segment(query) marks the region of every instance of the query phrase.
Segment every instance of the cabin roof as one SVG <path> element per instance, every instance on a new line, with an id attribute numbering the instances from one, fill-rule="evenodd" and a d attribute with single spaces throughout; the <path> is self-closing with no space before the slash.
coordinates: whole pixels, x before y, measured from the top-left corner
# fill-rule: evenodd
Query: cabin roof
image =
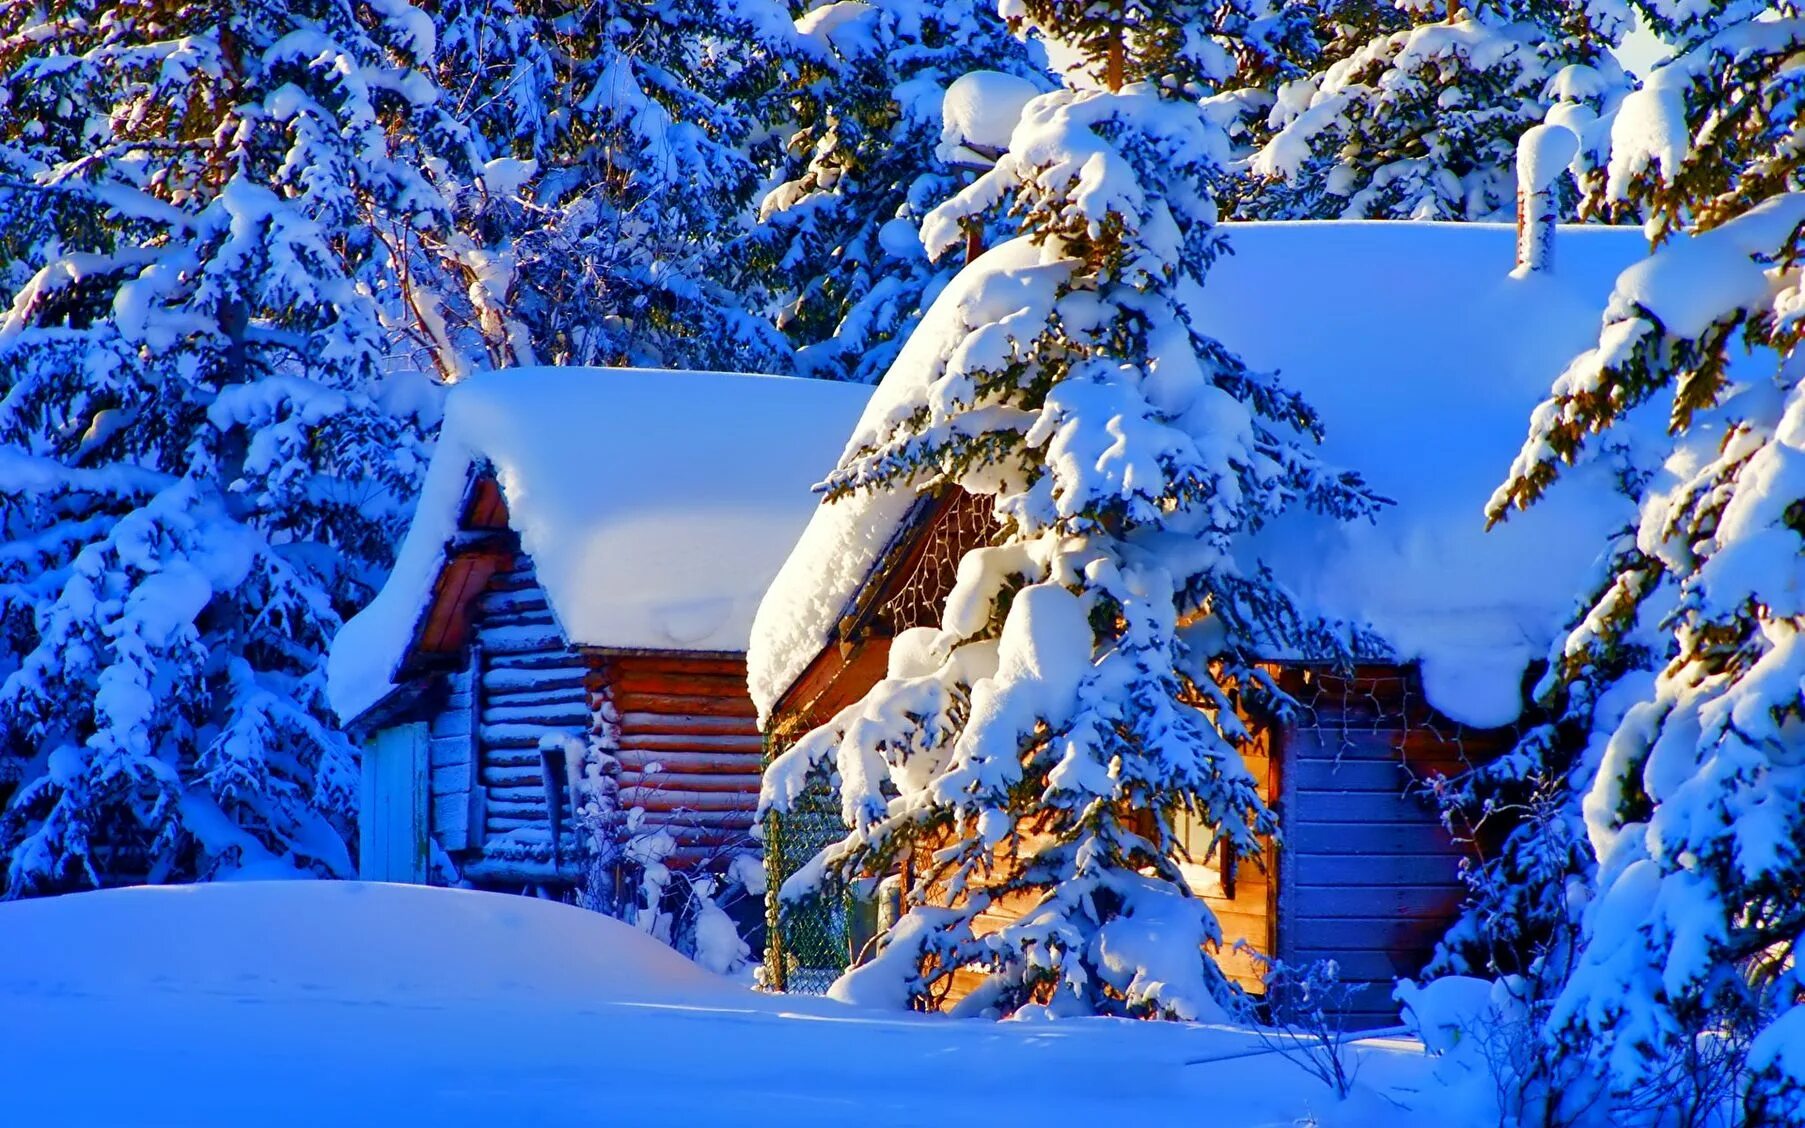
<path id="1" fill-rule="evenodd" d="M 842 444 L 871 391 L 864 387 L 821 381 L 721 373 L 589 368 L 530 368 L 478 374 L 448 391 L 442 430 L 412 523 L 384 589 L 336 637 L 328 663 L 328 694 L 341 719 L 353 719 L 390 694 L 455 535 L 474 478 L 493 473 L 522 552 L 530 556 L 560 628 L 571 645 L 625 650 L 743 652 L 757 602 L 818 503 L 810 488 Z"/>
<path id="2" fill-rule="evenodd" d="M 1532 411 L 1569 359 L 1595 343 L 1601 312 L 1617 274 L 1647 252 L 1637 228 L 1569 227 L 1558 231 L 1553 271 L 1513 279 L 1514 231 L 1509 225 L 1387 222 L 1238 223 L 1227 227 L 1232 254 L 1216 262 L 1194 304 L 1198 324 L 1259 369 L 1275 370 L 1322 415 L 1327 459 L 1362 473 L 1377 492 L 1397 502 L 1372 525 L 1339 525 L 1307 514 L 1289 515 L 1242 545 L 1243 567 L 1264 561 L 1310 610 L 1374 626 L 1404 661 L 1420 660 L 1429 699 L 1452 718 L 1481 726 L 1508 723 L 1521 708 L 1517 687 L 1526 665 L 1542 655 L 1575 606 L 1606 534 L 1629 523 L 1633 510 L 1609 464 L 1577 467 L 1542 503 L 1487 533 L 1481 509 L 1512 464 Z M 912 498 L 857 496 L 819 507 L 766 597 L 753 628 L 748 672 L 754 699 L 765 716 L 821 650 L 908 515 Z M 865 409 L 848 450 L 917 397 L 941 358 L 941 337 L 992 295 L 979 293 L 984 276 L 1030 264 L 1036 251 L 1017 240 L 990 251 L 941 294 Z"/>

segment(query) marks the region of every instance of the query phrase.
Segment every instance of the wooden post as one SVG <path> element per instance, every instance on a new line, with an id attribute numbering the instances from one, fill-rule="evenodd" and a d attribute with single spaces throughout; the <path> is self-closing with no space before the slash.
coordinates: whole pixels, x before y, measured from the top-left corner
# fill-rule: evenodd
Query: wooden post
<path id="1" fill-rule="evenodd" d="M 780 895 L 782 844 L 780 815 L 772 811 L 765 819 L 765 842 L 767 875 L 765 908 L 767 937 L 764 971 L 765 984 L 771 991 L 782 992 L 788 988 L 781 928 L 781 899 Z"/>
<path id="2" fill-rule="evenodd" d="M 1528 129 L 1519 140 L 1517 162 L 1516 270 L 1519 274 L 1552 270 L 1554 236 L 1557 217 L 1554 188 L 1559 176 L 1579 153 L 1578 136 L 1561 124 L 1543 124 Z"/>

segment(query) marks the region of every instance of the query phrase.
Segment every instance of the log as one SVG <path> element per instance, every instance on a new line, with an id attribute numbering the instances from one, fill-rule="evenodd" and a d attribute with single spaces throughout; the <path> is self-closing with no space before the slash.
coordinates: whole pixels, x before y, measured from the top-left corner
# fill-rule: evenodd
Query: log
<path id="1" fill-rule="evenodd" d="M 584 685 L 584 669 L 559 663 L 540 666 L 509 666 L 492 669 L 484 673 L 482 680 L 486 698 L 506 693 L 531 692 L 536 690 L 573 689 L 581 690 Z"/>
<path id="2" fill-rule="evenodd" d="M 750 699 L 744 696 L 719 698 L 702 695 L 688 695 L 649 693 L 620 693 L 613 694 L 614 705 L 624 713 L 633 712 L 659 714 L 669 716 L 712 716 L 745 718 L 755 723 L 757 710 Z"/>
<path id="3" fill-rule="evenodd" d="M 759 735 L 756 726 L 749 718 L 684 715 L 666 715 L 638 712 L 622 712 L 619 718 L 618 726 L 622 734 L 645 735 Z"/>
<path id="4" fill-rule="evenodd" d="M 493 747 L 510 747 L 515 748 L 530 747 L 536 749 L 542 736 L 582 726 L 516 724 L 483 725 L 481 732 L 482 740 L 485 749 Z"/>
<path id="5" fill-rule="evenodd" d="M 648 811 L 741 812 L 749 815 L 757 806 L 757 793 L 742 791 L 700 791 L 678 790 L 656 784 L 646 787 L 621 787 L 621 806 L 628 808 L 639 807 Z"/>
<path id="6" fill-rule="evenodd" d="M 624 771 L 636 771 L 651 763 L 659 763 L 669 772 L 688 772 L 714 774 L 759 775 L 762 757 L 744 754 L 697 750 L 660 750 L 648 752 L 622 748 L 613 753 L 622 763 Z"/>
<path id="7" fill-rule="evenodd" d="M 548 610 L 507 610 L 484 612 L 478 629 L 487 635 L 505 631 L 519 631 L 524 634 L 530 630 L 557 632 L 556 620 Z"/>
<path id="8" fill-rule="evenodd" d="M 481 639 L 485 649 L 495 657 L 553 651 L 568 656 L 568 651 L 560 634 L 554 626 L 527 626 L 501 628 L 481 631 Z"/>
<path id="9" fill-rule="evenodd" d="M 535 756 L 535 764 L 499 765 L 491 763 L 484 766 L 479 777 L 482 783 L 487 786 L 504 788 L 530 786 L 541 788 L 543 784 L 543 772 Z"/>
<path id="10" fill-rule="evenodd" d="M 680 673 L 660 671 L 616 670 L 611 672 L 608 682 L 616 693 L 633 693 L 699 695 L 714 697 L 744 698 L 749 695 L 744 675 Z"/>
<path id="11" fill-rule="evenodd" d="M 483 718 L 485 732 L 497 726 L 510 725 L 536 725 L 549 728 L 567 728 L 588 729 L 591 716 L 590 710 L 581 702 L 560 701 L 552 704 L 536 704 L 516 706 L 499 705 L 486 701 Z"/>
<path id="12" fill-rule="evenodd" d="M 544 611 L 549 613 L 549 605 L 538 585 L 507 589 L 492 586 L 479 597 L 478 606 L 486 613 L 513 613 L 525 611 Z"/>
<path id="13" fill-rule="evenodd" d="M 662 749 L 708 751 L 762 756 L 764 741 L 761 735 L 737 733 L 680 735 L 672 734 L 650 734 L 637 732 L 629 736 L 623 735 L 619 742 L 621 749 L 651 753 Z"/>
<path id="14" fill-rule="evenodd" d="M 491 784 L 485 779 L 491 800 L 498 803 L 526 805 L 541 810 L 545 809 L 545 796 L 542 781 L 537 779 L 525 782 L 513 781 L 506 783 Z"/>
<path id="15" fill-rule="evenodd" d="M 686 657 L 655 655 L 612 655 L 590 652 L 591 666 L 610 666 L 618 670 L 632 669 L 645 672 L 654 671 L 669 674 L 719 674 L 737 677 L 743 686 L 746 675 L 746 668 L 743 655 L 735 654 L 719 657 Z"/>
<path id="16" fill-rule="evenodd" d="M 743 829 L 749 828 L 753 822 L 750 811 L 698 811 L 686 809 L 656 808 L 636 803 L 631 805 L 644 807 L 646 814 L 644 827 L 655 825 L 676 832 L 677 828 L 686 824 L 701 828 L 737 827 Z"/>
<path id="17" fill-rule="evenodd" d="M 512 707 L 547 703 L 586 702 L 587 697 L 580 682 L 568 679 L 544 679 L 524 685 L 493 689 L 485 693 L 485 705 Z"/>
<path id="18" fill-rule="evenodd" d="M 760 788 L 761 778 L 757 772 L 736 774 L 709 774 L 666 772 L 647 773 L 623 771 L 619 778 L 619 785 L 623 794 L 630 790 L 653 789 L 671 789 L 684 793 L 732 793 L 756 796 Z"/>
<path id="19" fill-rule="evenodd" d="M 511 747 L 494 745 L 486 745 L 483 750 L 482 761 L 485 772 L 494 768 L 510 769 L 530 767 L 535 774 L 541 771 L 541 760 L 536 741 L 529 745 L 522 744 Z"/>

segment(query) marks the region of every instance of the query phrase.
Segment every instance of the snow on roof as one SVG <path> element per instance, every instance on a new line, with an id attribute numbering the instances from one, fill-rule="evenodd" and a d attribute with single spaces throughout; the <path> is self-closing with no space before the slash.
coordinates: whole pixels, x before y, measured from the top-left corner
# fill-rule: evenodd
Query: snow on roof
<path id="1" fill-rule="evenodd" d="M 515 529 L 568 641 L 575 645 L 694 651 L 743 651 L 757 602 L 818 503 L 811 489 L 848 432 L 871 390 L 861 386 L 781 377 L 633 369 L 533 368 L 479 374 L 448 393 L 443 428 L 413 521 L 389 579 L 375 600 L 339 631 L 328 662 L 328 689 L 334 708 L 344 720 L 357 716 L 388 693 L 442 564 L 473 469 L 486 462 L 496 473 Z"/>
<path id="2" fill-rule="evenodd" d="M 763 725 L 775 703 L 829 641 L 833 628 L 906 518 L 916 497 L 900 491 L 853 494 L 818 507 L 757 609 L 748 652 L 748 684 Z M 929 377 L 961 330 L 999 317 L 1011 307 L 1011 276 L 1022 276 L 1037 259 L 1037 251 L 1024 239 L 1015 239 L 989 251 L 953 278 L 925 313 L 874 392 L 845 447 L 842 459 L 857 449 L 868 435 L 880 434 L 893 414 L 907 410 L 918 385 Z"/>
<path id="3" fill-rule="evenodd" d="M 1227 228 L 1233 253 L 1213 265 L 1196 311 L 1199 325 L 1260 370 L 1275 369 L 1321 413 L 1328 459 L 1361 472 L 1377 492 L 1397 502 L 1372 525 L 1340 525 L 1306 514 L 1288 515 L 1247 543 L 1247 561 L 1262 560 L 1313 611 L 1371 624 L 1405 660 L 1420 660 L 1430 701 L 1453 718 L 1480 726 L 1507 723 L 1519 712 L 1518 682 L 1529 661 L 1542 656 L 1587 584 L 1604 536 L 1631 521 L 1632 509 L 1605 465 L 1579 467 L 1535 507 L 1486 533 L 1482 509 L 1523 441 L 1530 413 L 1571 358 L 1595 342 L 1602 310 L 1619 273 L 1647 253 L 1637 228 L 1570 227 L 1559 230 L 1554 271 L 1512 279 L 1515 231 L 1508 225 L 1382 222 L 1235 223 Z M 748 671 L 754 699 L 765 714 L 812 659 L 907 513 L 907 499 L 855 497 L 820 508 L 775 580 L 754 624 Z M 936 338 L 968 316 L 963 306 L 999 299 L 988 278 L 1035 261 L 1020 241 L 996 248 L 952 283 L 928 313 L 867 408 L 860 431 L 880 421 L 933 359 Z"/>

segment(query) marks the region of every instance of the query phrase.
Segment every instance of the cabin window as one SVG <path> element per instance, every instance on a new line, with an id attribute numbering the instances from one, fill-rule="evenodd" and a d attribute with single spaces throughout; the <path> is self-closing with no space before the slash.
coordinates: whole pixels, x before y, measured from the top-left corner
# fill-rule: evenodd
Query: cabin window
<path id="1" fill-rule="evenodd" d="M 903 583 L 887 601 L 880 614 L 891 635 L 915 627 L 940 625 L 944 603 L 956 580 L 958 566 L 966 552 L 987 544 L 994 528 L 989 499 L 958 491 L 927 533 Z"/>

